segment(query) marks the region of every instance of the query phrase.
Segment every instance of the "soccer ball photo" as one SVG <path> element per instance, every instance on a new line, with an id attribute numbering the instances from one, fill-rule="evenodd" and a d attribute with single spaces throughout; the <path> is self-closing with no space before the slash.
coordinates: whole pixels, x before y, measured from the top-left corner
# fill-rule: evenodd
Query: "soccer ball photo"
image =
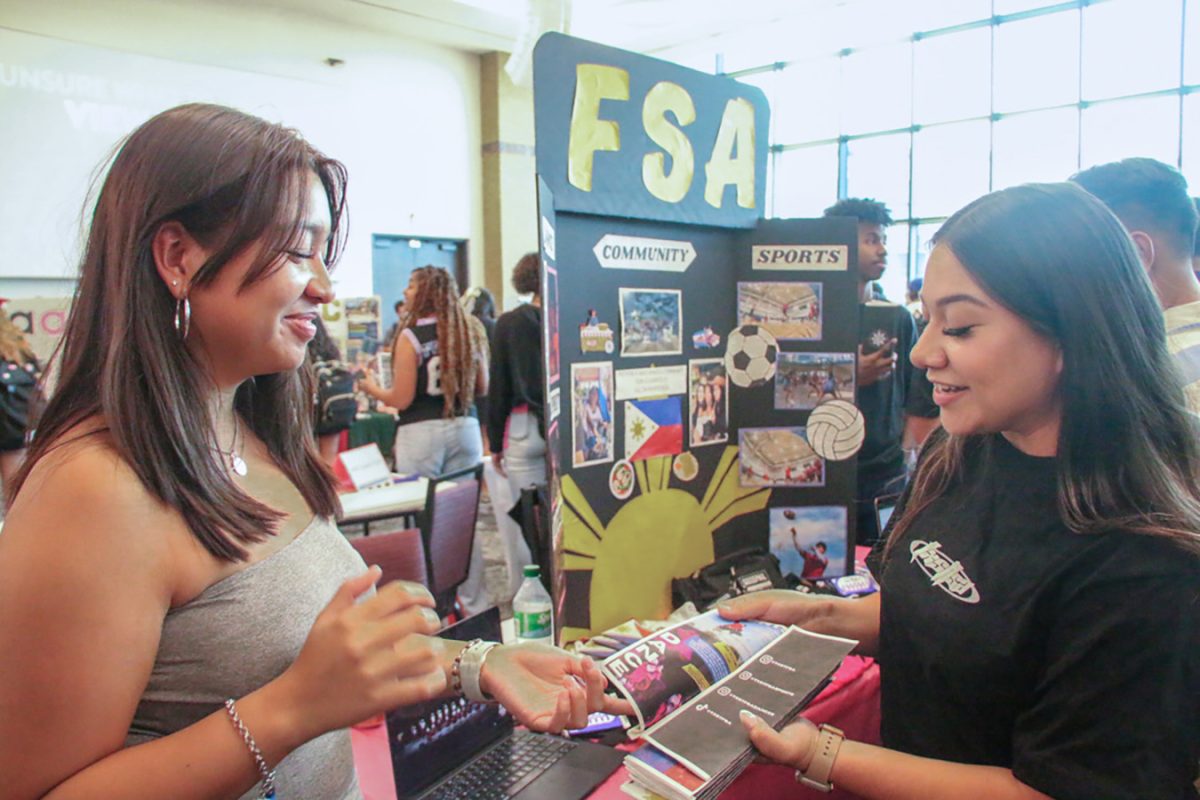
<path id="1" fill-rule="evenodd" d="M 862 414 L 854 404 L 844 400 L 831 400 L 820 404 L 811 412 L 806 424 L 806 436 L 813 450 L 824 459 L 832 461 L 845 460 L 853 456 L 861 449 L 865 436 L 865 422 Z"/>
<path id="2" fill-rule="evenodd" d="M 775 337 L 764 328 L 758 325 L 749 324 L 737 328 L 728 336 L 725 363 L 727 372 L 732 382 L 738 387 L 749 388 L 760 386 L 773 379 L 776 372 L 776 364 L 779 350 Z"/>

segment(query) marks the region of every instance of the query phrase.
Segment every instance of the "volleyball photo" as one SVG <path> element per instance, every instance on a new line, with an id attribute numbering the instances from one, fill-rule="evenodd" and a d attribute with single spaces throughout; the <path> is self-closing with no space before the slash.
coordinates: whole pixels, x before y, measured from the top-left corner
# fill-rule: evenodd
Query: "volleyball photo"
<path id="1" fill-rule="evenodd" d="M 779 353 L 775 382 L 775 410 L 809 410 L 814 408 L 823 400 L 830 399 L 853 400 L 855 389 L 855 355 L 851 353 Z"/>

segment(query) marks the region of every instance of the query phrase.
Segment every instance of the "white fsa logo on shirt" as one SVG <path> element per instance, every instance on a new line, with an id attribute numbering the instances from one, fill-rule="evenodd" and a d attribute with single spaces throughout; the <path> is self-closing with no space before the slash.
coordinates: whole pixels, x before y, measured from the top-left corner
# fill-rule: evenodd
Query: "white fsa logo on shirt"
<path id="1" fill-rule="evenodd" d="M 933 585 L 941 589 L 955 599 L 968 604 L 977 604 L 980 600 L 980 595 L 973 581 L 967 576 L 961 562 L 949 558 L 941 552 L 941 544 L 935 541 L 931 542 L 916 540 L 911 543 L 910 548 L 911 561 L 917 563 Z"/>

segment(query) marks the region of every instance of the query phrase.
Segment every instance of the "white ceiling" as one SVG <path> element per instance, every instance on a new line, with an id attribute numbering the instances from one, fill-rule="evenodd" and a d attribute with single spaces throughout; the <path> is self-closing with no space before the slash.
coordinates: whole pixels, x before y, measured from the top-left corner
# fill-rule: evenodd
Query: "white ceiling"
<path id="1" fill-rule="evenodd" d="M 209 60 L 215 50 L 237 62 L 253 48 L 261 55 L 324 47 L 323 57 L 343 57 L 338 44 L 364 32 L 383 37 L 400 37 L 470 52 L 511 51 L 519 38 L 531 5 L 545 7 L 570 2 L 571 34 L 648 54 L 779 21 L 802 19 L 815 10 L 843 4 L 850 0 L 741 0 L 735 5 L 728 0 L 423 0 L 0 0 L 0 26 L 185 60 Z M 277 33 L 296 31 L 295 43 Z"/>
<path id="2" fill-rule="evenodd" d="M 408 36 L 469 51 L 511 50 L 527 17 L 530 6 L 569 5 L 571 34 L 640 52 L 654 52 L 765 23 L 800 18 L 817 6 L 830 6 L 846 0 L 741 0 L 734 16 L 729 0 L 531 0 L 328 0 L 258 0 L 254 5 L 341 21 L 378 30 L 382 28 Z M 229 5 L 223 0 L 202 0 L 215 5 Z"/>

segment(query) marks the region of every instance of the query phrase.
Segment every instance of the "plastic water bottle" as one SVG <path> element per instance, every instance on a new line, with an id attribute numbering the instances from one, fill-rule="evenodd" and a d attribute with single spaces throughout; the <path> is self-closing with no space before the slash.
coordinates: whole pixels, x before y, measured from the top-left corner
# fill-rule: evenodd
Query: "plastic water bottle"
<path id="1" fill-rule="evenodd" d="M 553 644 L 552 599 L 539 579 L 540 569 L 537 565 L 527 565 L 523 568 L 524 580 L 513 600 L 513 608 L 515 625 L 518 642 L 539 642 Z"/>

